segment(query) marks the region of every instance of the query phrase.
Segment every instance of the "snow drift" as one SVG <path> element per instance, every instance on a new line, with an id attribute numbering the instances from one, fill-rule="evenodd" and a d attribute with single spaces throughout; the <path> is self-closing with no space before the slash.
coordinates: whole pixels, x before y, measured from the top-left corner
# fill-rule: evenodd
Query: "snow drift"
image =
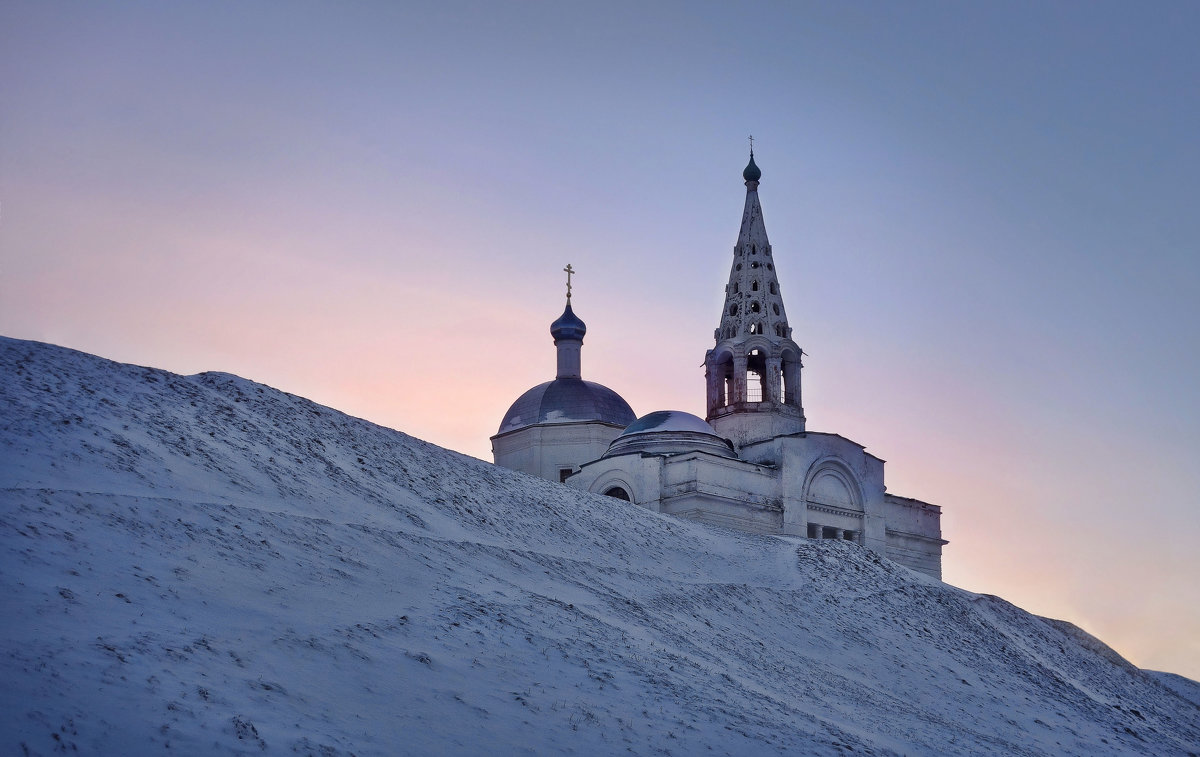
<path id="1" fill-rule="evenodd" d="M 911 572 L 853 544 L 746 535 L 685 522 L 486 464 L 253 382 L 217 372 L 190 376 L 119 364 L 52 345 L 0 340 L 0 572 L 4 618 L 0 656 L 0 751 L 7 753 L 479 754 L 484 753 L 842 754 L 1184 754 L 1200 752 L 1200 717 L 1194 681 L 1142 672 L 1076 627 L 1035 617 L 997 598 L 972 594 Z"/>

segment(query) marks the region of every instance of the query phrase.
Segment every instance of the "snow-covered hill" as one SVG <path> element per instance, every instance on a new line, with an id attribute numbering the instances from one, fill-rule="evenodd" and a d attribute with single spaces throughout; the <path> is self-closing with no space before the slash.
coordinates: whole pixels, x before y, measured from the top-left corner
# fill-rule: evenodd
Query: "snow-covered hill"
<path id="1" fill-rule="evenodd" d="M 901 568 L 856 545 L 747 535 L 696 525 L 501 469 L 232 375 L 209 373 L 186 377 L 112 362 L 55 346 L 0 340 L 0 568 L 3 622 L 0 655 L 1 753 L 600 754 L 1177 754 L 1200 753 L 1200 716 L 1194 681 L 1140 671 L 1076 627 L 1035 617 L 997 598 L 964 592 Z"/>

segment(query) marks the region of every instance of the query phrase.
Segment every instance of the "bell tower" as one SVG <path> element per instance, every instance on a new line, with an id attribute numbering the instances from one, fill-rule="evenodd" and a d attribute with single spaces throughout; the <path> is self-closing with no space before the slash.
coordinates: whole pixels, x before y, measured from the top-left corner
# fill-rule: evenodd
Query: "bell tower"
<path id="1" fill-rule="evenodd" d="M 740 445 L 806 430 L 801 398 L 802 350 L 792 338 L 775 267 L 773 252 L 766 233 L 758 192 L 761 175 L 751 148 L 750 160 L 742 174 L 747 188 L 744 210 L 718 329 L 714 332 L 715 346 L 706 353 L 707 421 L 722 435 Z"/>

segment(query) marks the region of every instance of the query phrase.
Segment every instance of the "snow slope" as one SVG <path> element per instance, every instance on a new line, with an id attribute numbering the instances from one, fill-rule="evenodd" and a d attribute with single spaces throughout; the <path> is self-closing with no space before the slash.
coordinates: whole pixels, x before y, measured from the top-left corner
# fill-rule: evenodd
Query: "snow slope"
<path id="1" fill-rule="evenodd" d="M 232 375 L 208 373 L 187 377 L 121 364 L 46 344 L 4 339 L 0 341 L 0 681 L 0 753 L 599 754 L 1200 754 L 1200 715 L 1193 681 L 1138 670 L 1076 627 L 1035 617 L 997 598 L 967 593 L 899 567 L 854 544 L 746 535 L 682 521 L 498 468 Z"/>

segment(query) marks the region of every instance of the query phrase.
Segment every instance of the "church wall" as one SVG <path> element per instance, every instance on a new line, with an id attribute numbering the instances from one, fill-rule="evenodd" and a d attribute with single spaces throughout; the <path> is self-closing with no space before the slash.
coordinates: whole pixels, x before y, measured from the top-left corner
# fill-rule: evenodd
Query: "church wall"
<path id="1" fill-rule="evenodd" d="M 712 415 L 709 420 L 717 434 L 732 441 L 738 448 L 784 435 L 799 433 L 804 431 L 804 419 L 799 410 L 788 406 L 776 405 L 778 412 L 731 412 L 734 408 Z M 756 408 L 761 407 L 761 403 L 755 403 L 747 406 Z"/>
<path id="2" fill-rule="evenodd" d="M 492 437 L 494 460 L 497 465 L 555 481 L 560 481 L 560 470 L 569 468 L 574 471 L 584 463 L 599 458 L 623 429 L 606 423 L 596 422 L 536 425 Z"/>
<path id="3" fill-rule="evenodd" d="M 780 533 L 782 529 L 782 505 L 778 498 L 777 471 L 771 468 L 694 451 L 666 458 L 663 465 L 661 511 L 711 524 L 758 533 Z"/>
<path id="4" fill-rule="evenodd" d="M 806 537 L 809 523 L 856 532 L 858 542 L 876 550 L 884 551 L 886 536 L 884 505 L 884 461 L 865 452 L 863 446 L 837 435 L 811 432 L 785 436 L 746 446 L 741 449 L 743 458 L 762 463 L 773 463 L 779 467 L 777 479 L 777 497 L 783 508 L 781 533 Z M 819 473 L 831 468 L 850 481 L 854 494 L 852 503 L 810 503 L 806 497 L 807 489 Z"/>
<path id="5" fill-rule="evenodd" d="M 941 575 L 941 548 L 946 543 L 941 537 L 940 520 L 941 508 L 918 500 L 885 494 L 885 514 L 887 526 L 885 555 L 889 558 L 901 564 L 940 579 Z"/>
<path id="6" fill-rule="evenodd" d="M 657 455 L 646 455 L 632 453 L 595 460 L 584 464 L 579 472 L 565 481 L 568 485 L 602 495 L 615 485 L 624 489 L 634 503 L 656 512 L 660 510 L 662 457 Z"/>

